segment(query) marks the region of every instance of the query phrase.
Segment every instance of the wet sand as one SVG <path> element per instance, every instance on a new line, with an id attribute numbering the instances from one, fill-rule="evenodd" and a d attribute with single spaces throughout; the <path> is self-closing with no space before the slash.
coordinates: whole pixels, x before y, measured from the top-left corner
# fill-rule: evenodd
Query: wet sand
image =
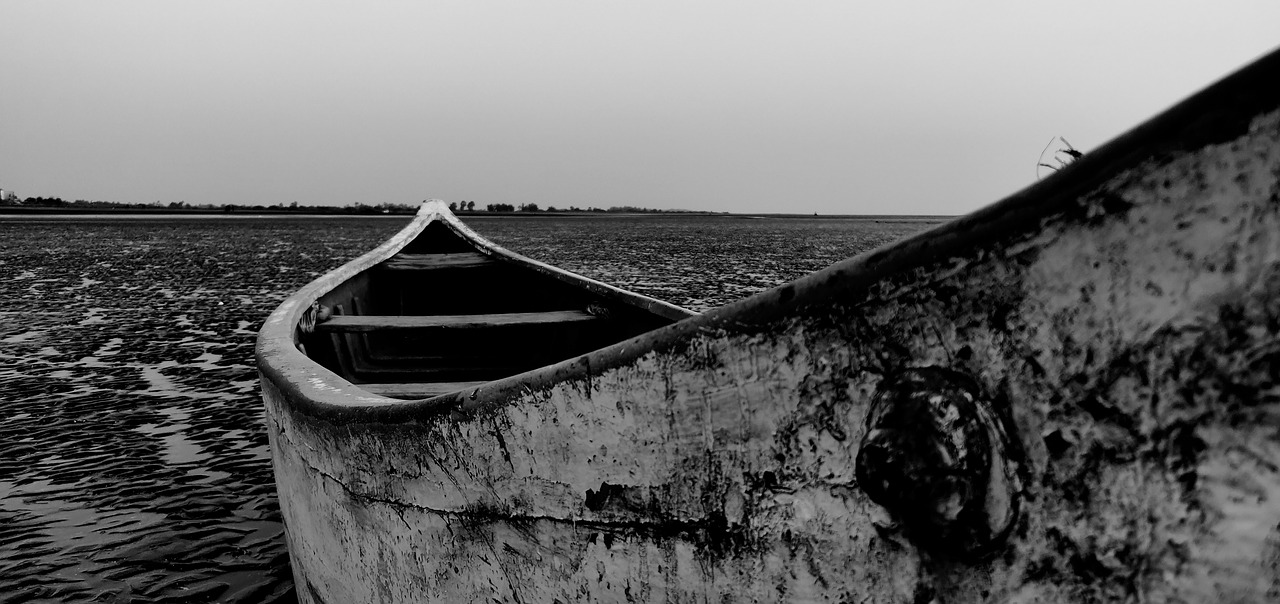
<path id="1" fill-rule="evenodd" d="M 406 217 L 246 218 L 0 218 L 0 474 L 0 602 L 53 601 L 146 602 L 291 602 L 294 595 L 271 470 L 252 351 L 258 325 L 285 296 L 319 274 L 373 247 L 407 223 Z M 931 222 L 815 219 L 742 220 L 731 217 L 591 216 L 559 219 L 468 218 L 471 227 L 510 249 L 568 270 L 702 311 L 784 282 L 848 256 L 929 227 Z"/>

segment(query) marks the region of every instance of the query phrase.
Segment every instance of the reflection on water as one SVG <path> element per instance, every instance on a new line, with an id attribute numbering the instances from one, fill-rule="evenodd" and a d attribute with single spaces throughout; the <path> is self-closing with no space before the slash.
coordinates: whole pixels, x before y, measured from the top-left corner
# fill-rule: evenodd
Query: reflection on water
<path id="1" fill-rule="evenodd" d="M 373 247 L 404 225 L 406 218 L 172 219 L 0 219 L 0 501 L 0 602 L 51 601 L 277 602 L 294 600 L 252 355 L 257 326 L 286 295 L 321 273 Z M 471 219 L 474 228 L 509 248 L 587 275 L 701 311 L 755 292 L 928 225 L 847 221 L 630 218 L 610 217 Z"/>

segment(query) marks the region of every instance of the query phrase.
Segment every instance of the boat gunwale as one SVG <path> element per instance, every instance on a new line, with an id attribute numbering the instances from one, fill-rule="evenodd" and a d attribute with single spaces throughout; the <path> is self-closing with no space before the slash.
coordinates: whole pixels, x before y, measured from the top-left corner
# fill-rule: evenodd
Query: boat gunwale
<path id="1" fill-rule="evenodd" d="M 493 258 L 528 269 L 599 295 L 634 306 L 671 320 L 682 320 L 699 314 L 670 303 L 624 289 L 544 263 L 509 250 L 491 241 L 477 233 L 459 219 L 451 211 L 443 210 L 438 217 L 445 225 L 477 247 L 479 251 Z M 444 202 L 439 200 L 430 200 L 441 204 L 441 209 L 444 209 Z"/>
<path id="2" fill-rule="evenodd" d="M 991 242 L 1037 231 L 1043 220 L 1081 210 L 1079 199 L 1145 161 L 1166 161 L 1178 152 L 1229 141 L 1247 132 L 1258 117 L 1280 111 L 1280 51 L 1274 49 L 1107 142 L 1062 169 L 986 207 L 907 238 L 846 259 L 811 274 L 704 313 L 564 361 L 491 382 L 470 391 L 375 406 L 338 405 L 334 398 L 289 397 L 293 410 L 318 420 L 366 423 L 399 423 L 426 420 L 443 414 L 462 421 L 469 414 L 502 407 L 530 391 L 537 391 L 624 365 L 647 354 L 676 347 L 705 331 L 749 329 L 790 313 L 800 314 L 834 296 L 851 305 L 850 299 L 865 295 L 885 277 L 969 251 L 990 247 Z M 276 385 L 299 389 L 297 383 L 277 378 Z"/>

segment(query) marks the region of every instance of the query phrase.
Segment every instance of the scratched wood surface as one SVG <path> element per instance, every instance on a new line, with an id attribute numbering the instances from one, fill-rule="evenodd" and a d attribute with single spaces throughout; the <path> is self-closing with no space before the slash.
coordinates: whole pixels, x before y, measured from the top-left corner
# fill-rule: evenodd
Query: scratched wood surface
<path id="1" fill-rule="evenodd" d="M 1272 56 L 1009 200 L 941 230 L 832 267 L 795 283 L 602 351 L 450 399 L 345 408 L 311 403 L 297 386 L 279 383 L 265 367 L 263 386 L 277 478 L 300 600 L 315 602 L 520 601 L 779 601 L 919 602 L 1274 601 L 1280 597 L 1280 97 L 1280 60 Z M 854 470 L 870 403 L 887 380 L 924 367 L 965 375 L 1008 423 L 1021 500 L 1016 526 L 997 548 L 971 555 L 932 550 L 860 489 Z"/>

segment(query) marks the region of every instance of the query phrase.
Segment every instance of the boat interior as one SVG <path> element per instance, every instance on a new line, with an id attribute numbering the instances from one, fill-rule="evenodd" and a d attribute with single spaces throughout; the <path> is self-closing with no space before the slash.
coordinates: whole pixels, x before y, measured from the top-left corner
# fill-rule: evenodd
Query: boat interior
<path id="1" fill-rule="evenodd" d="M 447 394 L 565 360 L 657 328 L 695 314 L 667 305 L 653 306 L 648 298 L 609 288 L 472 240 L 441 220 L 430 222 L 417 237 L 393 256 L 342 283 L 323 295 L 297 332 L 299 349 L 313 360 L 368 392 L 393 398 L 415 400 Z"/>

